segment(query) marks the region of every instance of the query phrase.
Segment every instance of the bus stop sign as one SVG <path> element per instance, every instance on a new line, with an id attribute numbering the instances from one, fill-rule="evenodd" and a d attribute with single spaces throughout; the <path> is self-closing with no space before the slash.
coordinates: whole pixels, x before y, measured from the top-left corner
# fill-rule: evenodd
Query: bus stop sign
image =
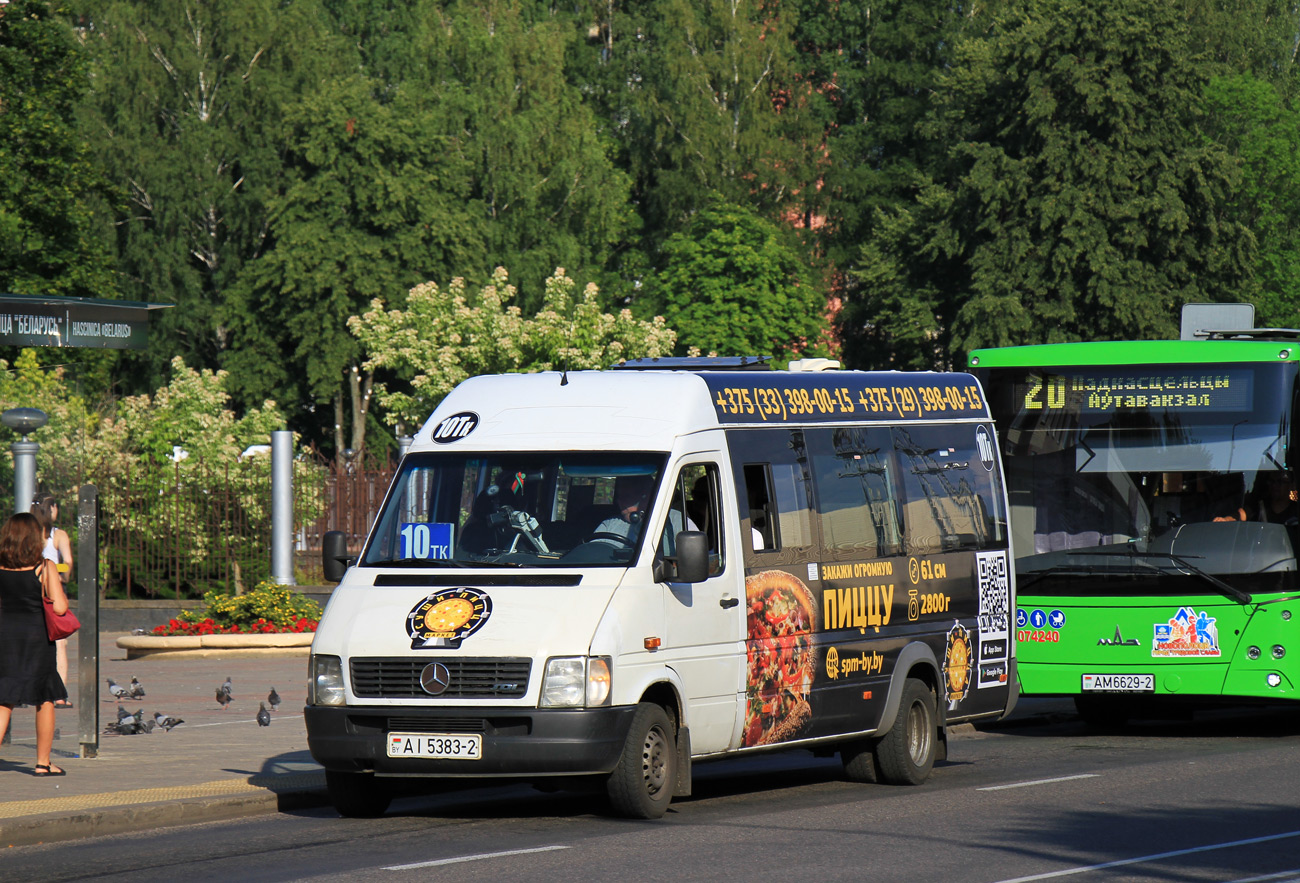
<path id="1" fill-rule="evenodd" d="M 128 349 L 142 349 L 147 345 L 149 313 L 154 310 L 168 308 L 173 305 L 76 297 L 49 297 L 0 294 L 0 345 Z"/>

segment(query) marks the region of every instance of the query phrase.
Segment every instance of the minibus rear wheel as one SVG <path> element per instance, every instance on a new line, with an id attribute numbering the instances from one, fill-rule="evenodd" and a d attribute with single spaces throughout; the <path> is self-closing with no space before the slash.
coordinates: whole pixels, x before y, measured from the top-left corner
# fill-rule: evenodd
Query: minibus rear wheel
<path id="1" fill-rule="evenodd" d="M 934 694 L 924 682 L 915 678 L 907 678 L 904 684 L 898 713 L 890 730 L 877 744 L 876 755 L 883 783 L 898 785 L 919 785 L 927 779 L 936 759 L 937 729 L 936 701 Z"/>
<path id="2" fill-rule="evenodd" d="M 868 784 L 874 784 L 880 782 L 880 771 L 876 756 L 877 739 L 872 738 L 864 738 L 845 743 L 840 747 L 840 756 L 846 779 L 852 782 Z"/>
<path id="3" fill-rule="evenodd" d="M 607 781 L 607 793 L 613 810 L 617 815 L 628 818 L 657 819 L 665 813 L 675 790 L 677 771 L 676 731 L 671 718 L 664 708 L 654 703 L 643 702 L 637 706 L 619 761 Z"/>
<path id="4" fill-rule="evenodd" d="M 373 818 L 382 815 L 391 803 L 392 793 L 385 783 L 378 782 L 372 774 L 354 773 L 327 769 L 325 773 L 326 785 L 330 801 L 341 816 L 351 818 Z"/>

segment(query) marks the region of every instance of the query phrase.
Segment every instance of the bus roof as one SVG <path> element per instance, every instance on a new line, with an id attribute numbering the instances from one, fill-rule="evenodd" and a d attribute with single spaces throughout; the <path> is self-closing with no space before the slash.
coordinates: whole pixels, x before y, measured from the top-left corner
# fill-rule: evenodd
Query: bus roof
<path id="1" fill-rule="evenodd" d="M 743 426 L 884 423 L 988 419 L 988 409 L 977 380 L 967 373 L 822 371 L 811 372 L 747 371 L 620 370 L 475 376 L 463 382 L 447 396 L 415 437 L 413 450 L 429 445 L 467 448 L 669 450 L 677 437 L 704 430 Z"/>
<path id="2" fill-rule="evenodd" d="M 1300 342 L 1281 340 L 1180 340 L 1081 342 L 980 349 L 970 352 L 969 367 L 1035 367 L 1250 362 L 1271 362 L 1300 360 Z"/>

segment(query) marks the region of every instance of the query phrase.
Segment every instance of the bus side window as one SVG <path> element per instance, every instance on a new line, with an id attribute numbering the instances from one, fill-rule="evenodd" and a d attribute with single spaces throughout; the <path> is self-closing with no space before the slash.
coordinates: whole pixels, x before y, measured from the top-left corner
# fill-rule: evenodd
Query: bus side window
<path id="1" fill-rule="evenodd" d="M 772 504 L 773 492 L 769 464 L 745 464 L 743 470 L 750 527 L 751 548 L 757 552 L 776 548 L 773 534 L 775 523 Z"/>

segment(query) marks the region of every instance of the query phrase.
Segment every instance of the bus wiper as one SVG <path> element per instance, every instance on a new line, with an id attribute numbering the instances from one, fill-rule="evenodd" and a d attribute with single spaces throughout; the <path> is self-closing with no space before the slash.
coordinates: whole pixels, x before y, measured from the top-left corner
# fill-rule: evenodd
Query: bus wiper
<path id="1" fill-rule="evenodd" d="M 1167 559 L 1179 567 L 1200 577 L 1217 588 L 1224 594 L 1243 604 L 1250 604 L 1253 600 L 1252 595 L 1201 569 L 1192 564 L 1184 557 L 1170 552 L 1146 552 L 1140 553 L 1132 552 L 1133 557 L 1155 557 Z M 1146 563 L 1148 567 L 1162 573 L 1167 573 L 1164 569 Z"/>
<path id="2" fill-rule="evenodd" d="M 1033 576 L 1026 578 L 1017 578 L 1017 591 L 1023 590 L 1036 583 L 1049 577 L 1060 576 L 1085 576 L 1101 574 L 1122 574 L 1131 572 L 1131 568 L 1121 568 L 1098 565 L 1055 565 L 1033 572 Z"/>
<path id="3" fill-rule="evenodd" d="M 1098 547 L 1094 549 L 1066 550 L 1065 556 L 1103 556 L 1119 558 L 1129 558 L 1147 568 L 1163 574 L 1168 574 L 1167 570 L 1142 560 L 1146 558 L 1158 558 L 1168 560 L 1184 570 L 1201 578 L 1215 587 L 1222 593 L 1244 604 L 1252 604 L 1253 598 L 1250 594 L 1201 569 L 1188 561 L 1185 557 L 1169 552 L 1138 552 L 1129 544 Z M 1118 572 L 1116 568 L 1099 565 L 1058 565 L 1036 573 L 1035 577 L 1020 584 L 1022 588 L 1031 585 L 1045 577 L 1065 574 L 1074 575 L 1083 575 Z"/>

